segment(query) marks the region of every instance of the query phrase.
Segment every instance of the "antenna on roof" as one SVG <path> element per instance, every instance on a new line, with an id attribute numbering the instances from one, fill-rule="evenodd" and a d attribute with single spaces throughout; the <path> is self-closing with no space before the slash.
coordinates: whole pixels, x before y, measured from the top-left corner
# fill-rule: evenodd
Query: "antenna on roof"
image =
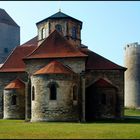
<path id="1" fill-rule="evenodd" d="M 61 3 L 60 5 L 61 1 L 58 1 L 59 12 L 61 12 L 61 5 L 60 7 Z"/>

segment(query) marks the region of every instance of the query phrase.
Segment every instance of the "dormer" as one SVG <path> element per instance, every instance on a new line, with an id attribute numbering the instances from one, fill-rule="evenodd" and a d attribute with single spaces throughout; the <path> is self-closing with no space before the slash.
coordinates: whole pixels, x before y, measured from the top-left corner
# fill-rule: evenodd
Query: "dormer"
<path id="1" fill-rule="evenodd" d="M 38 30 L 38 45 L 42 43 L 44 40 L 44 39 L 48 37 L 50 33 L 52 33 L 55 29 L 61 33 L 66 39 L 70 41 L 70 43 L 76 46 L 77 47 L 81 45 L 81 36 L 82 22 L 61 12 L 62 11 L 60 11 L 55 14 L 37 23 L 36 23 Z"/>

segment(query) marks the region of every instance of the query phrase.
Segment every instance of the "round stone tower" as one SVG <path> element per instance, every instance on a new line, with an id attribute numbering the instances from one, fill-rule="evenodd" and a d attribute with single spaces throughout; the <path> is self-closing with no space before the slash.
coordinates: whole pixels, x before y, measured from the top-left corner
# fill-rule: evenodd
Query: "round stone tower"
<path id="1" fill-rule="evenodd" d="M 135 43 L 127 44 L 125 48 L 125 51 L 124 64 L 127 69 L 125 73 L 125 107 L 134 108 L 140 108 L 140 46 L 137 42 Z"/>
<path id="2" fill-rule="evenodd" d="M 14 80 L 5 87 L 4 92 L 4 119 L 24 119 L 25 117 L 25 85 L 20 79 L 16 79 Z"/>
<path id="3" fill-rule="evenodd" d="M 62 63 L 55 61 L 53 61 L 41 69 L 36 72 L 31 78 L 32 90 L 32 97 L 31 95 L 32 103 L 31 122 L 44 121 L 77 121 L 79 120 L 78 109 L 78 82 L 77 77 L 73 71 L 67 67 L 65 67 Z"/>

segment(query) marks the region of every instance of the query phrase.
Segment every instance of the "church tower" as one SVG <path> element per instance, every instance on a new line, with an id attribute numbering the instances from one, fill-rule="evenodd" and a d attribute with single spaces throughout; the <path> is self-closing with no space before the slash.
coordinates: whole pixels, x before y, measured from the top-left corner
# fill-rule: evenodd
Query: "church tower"
<path id="1" fill-rule="evenodd" d="M 60 11 L 55 14 L 37 23 L 36 23 L 38 30 L 38 45 L 40 45 L 44 40 L 44 39 L 48 37 L 50 33 L 52 33 L 55 29 L 67 39 L 69 40 L 71 44 L 72 44 L 76 47 L 79 47 L 81 44 L 81 36 L 82 22 L 72 17 L 65 14 Z"/>
<path id="2" fill-rule="evenodd" d="M 5 10 L 0 8 L 0 63 L 4 63 L 4 62 L 9 55 L 13 49 L 19 45 L 20 45 L 20 28 L 16 23 L 8 14 Z"/>

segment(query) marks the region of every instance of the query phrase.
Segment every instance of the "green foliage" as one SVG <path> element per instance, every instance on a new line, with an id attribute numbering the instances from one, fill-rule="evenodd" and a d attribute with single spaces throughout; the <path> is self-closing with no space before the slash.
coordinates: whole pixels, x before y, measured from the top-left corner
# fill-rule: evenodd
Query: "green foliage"
<path id="1" fill-rule="evenodd" d="M 3 139 L 54 139 L 84 139 L 134 139 L 139 139 L 140 137 L 140 131 L 139 133 L 140 127 L 140 119 L 127 118 L 123 120 L 107 120 L 97 121 L 90 123 L 79 123 L 51 122 L 44 122 L 36 123 L 26 122 L 23 120 L 0 120 L 0 138 Z M 132 117 L 135 114 L 137 114 L 137 110 L 129 110 L 125 109 L 127 110 L 125 111 L 128 116 L 130 112 Z"/>

